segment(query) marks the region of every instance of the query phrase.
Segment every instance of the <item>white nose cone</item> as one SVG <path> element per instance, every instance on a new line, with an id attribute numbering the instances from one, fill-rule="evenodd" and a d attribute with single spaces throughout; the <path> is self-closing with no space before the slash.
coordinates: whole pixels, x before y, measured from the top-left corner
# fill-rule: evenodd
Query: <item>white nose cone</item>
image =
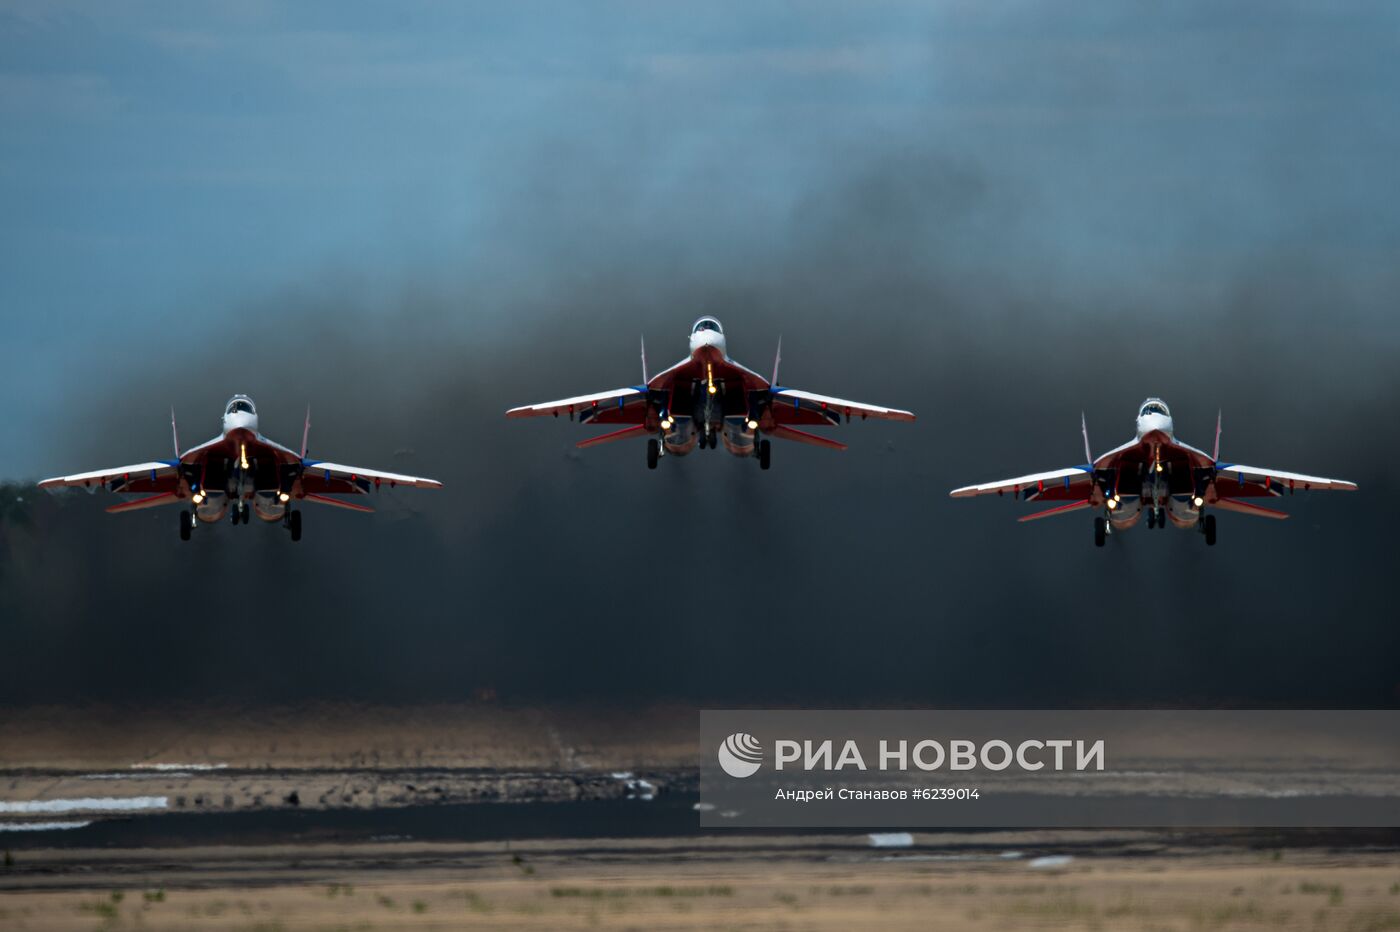
<path id="1" fill-rule="evenodd" d="M 756 738 L 746 733 L 734 733 L 724 740 L 718 749 L 718 759 L 722 770 L 728 775 L 735 778 L 745 778 L 751 776 L 759 770 L 762 760 L 762 745 Z"/>
<path id="2" fill-rule="evenodd" d="M 240 428 L 256 432 L 258 428 L 258 418 L 255 406 L 250 398 L 246 395 L 239 394 L 234 396 L 227 402 L 222 421 L 224 433 Z"/>
<path id="3" fill-rule="evenodd" d="M 1174 429 L 1173 420 L 1169 410 L 1165 403 L 1160 398 L 1149 398 L 1142 404 L 1137 420 L 1137 433 L 1139 440 L 1150 433 L 1159 431 L 1170 437 L 1174 437 Z"/>
<path id="4" fill-rule="evenodd" d="M 726 352 L 724 336 L 722 326 L 716 318 L 710 317 L 702 317 L 693 324 L 689 343 L 692 356 L 700 349 L 710 347 L 716 348 L 722 355 Z"/>

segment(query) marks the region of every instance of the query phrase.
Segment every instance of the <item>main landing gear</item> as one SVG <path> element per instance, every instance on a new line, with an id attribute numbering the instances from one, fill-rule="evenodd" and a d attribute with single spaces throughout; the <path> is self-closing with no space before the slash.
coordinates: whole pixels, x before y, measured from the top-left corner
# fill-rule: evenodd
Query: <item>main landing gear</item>
<path id="1" fill-rule="evenodd" d="M 179 531 L 181 541 L 190 541 L 195 519 L 190 510 L 181 510 L 179 514 L 180 526 Z"/>

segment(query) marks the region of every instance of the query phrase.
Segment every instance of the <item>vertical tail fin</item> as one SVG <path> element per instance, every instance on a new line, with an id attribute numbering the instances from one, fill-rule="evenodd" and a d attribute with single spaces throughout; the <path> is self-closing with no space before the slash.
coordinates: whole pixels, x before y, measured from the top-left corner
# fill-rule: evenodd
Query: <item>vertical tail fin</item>
<path id="1" fill-rule="evenodd" d="M 176 419 L 174 410 L 172 404 L 171 411 L 171 416 L 172 438 L 175 459 L 179 460 L 181 453 L 178 437 L 178 431 L 176 425 Z"/>
<path id="2" fill-rule="evenodd" d="M 772 378 L 770 384 L 774 387 L 778 387 L 778 377 L 781 360 L 781 348 L 782 338 L 780 334 L 777 346 Z"/>
<path id="3" fill-rule="evenodd" d="M 302 460 L 306 459 L 308 448 L 310 421 L 310 407 L 308 403 L 300 454 Z"/>
<path id="4" fill-rule="evenodd" d="M 1086 463 L 1092 466 L 1094 461 L 1087 432 L 1087 423 L 1085 415 L 1081 410 L 1081 430 L 1083 438 Z"/>
<path id="5" fill-rule="evenodd" d="M 643 378 L 642 385 L 649 385 L 649 379 L 646 355 L 644 334 L 641 338 L 641 361 Z"/>
<path id="6" fill-rule="evenodd" d="M 1220 441 L 1222 422 L 1222 411 L 1218 410 L 1214 447 L 1212 457 L 1212 462 L 1218 462 L 1219 458 Z"/>

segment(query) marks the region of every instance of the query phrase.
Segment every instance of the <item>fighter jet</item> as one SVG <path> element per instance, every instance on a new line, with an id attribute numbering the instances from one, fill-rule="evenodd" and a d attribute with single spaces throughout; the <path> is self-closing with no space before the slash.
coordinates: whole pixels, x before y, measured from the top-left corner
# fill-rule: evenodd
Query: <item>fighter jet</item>
<path id="1" fill-rule="evenodd" d="M 1094 459 L 1090 451 L 1086 423 L 1080 418 L 1087 464 L 952 490 L 953 498 L 1008 493 L 1029 501 L 1068 502 L 1018 519 L 1023 522 L 1089 509 L 1095 512 L 1094 537 L 1096 546 L 1103 547 L 1108 534 L 1133 528 L 1145 514 L 1148 528 L 1163 528 L 1170 521 L 1175 527 L 1201 531 L 1207 545 L 1214 546 L 1217 538 L 1215 511 L 1227 511 L 1276 519 L 1288 518 L 1286 513 L 1245 500 L 1276 497 L 1298 490 L 1356 490 L 1356 484 L 1347 481 L 1219 461 L 1221 422 L 1218 414 L 1214 450 L 1210 455 L 1175 438 L 1173 417 L 1163 400 L 1151 397 L 1141 405 L 1136 419 L 1136 438 Z"/>
<path id="2" fill-rule="evenodd" d="M 299 502 L 314 502 L 360 512 L 373 512 L 372 507 L 331 497 L 337 494 L 359 495 L 383 487 L 442 488 L 436 480 L 331 463 L 306 458 L 311 416 L 308 411 L 300 454 L 268 439 L 258 432 L 258 415 L 251 397 L 237 393 L 225 405 L 220 435 L 181 454 L 173 409 L 171 421 L 174 458 L 48 479 L 39 483 L 39 488 L 69 487 L 106 488 L 119 493 L 149 493 L 144 497 L 108 507 L 108 513 L 119 513 L 178 503 L 189 504 L 179 515 L 179 537 L 186 542 L 199 522 L 214 523 L 229 515 L 232 524 L 248 524 L 252 513 L 267 523 L 282 521 L 294 542 L 301 539 L 302 526 Z"/>
<path id="3" fill-rule="evenodd" d="M 771 438 L 789 440 L 844 451 L 846 444 L 798 429 L 796 425 L 830 426 L 855 416 L 910 421 L 916 417 L 908 411 L 869 405 L 778 386 L 781 340 L 771 381 L 727 357 L 724 331 L 717 318 L 705 316 L 691 326 L 688 357 L 654 376 L 648 376 L 644 342 L 642 346 L 642 384 L 615 390 L 511 409 L 507 418 L 568 414 L 570 419 L 591 424 L 630 426 L 578 442 L 580 448 L 636 437 L 647 437 L 647 466 L 655 470 L 662 455 L 685 455 L 697 448 L 716 449 L 721 439 L 731 455 L 756 458 L 762 470 L 771 468 Z"/>

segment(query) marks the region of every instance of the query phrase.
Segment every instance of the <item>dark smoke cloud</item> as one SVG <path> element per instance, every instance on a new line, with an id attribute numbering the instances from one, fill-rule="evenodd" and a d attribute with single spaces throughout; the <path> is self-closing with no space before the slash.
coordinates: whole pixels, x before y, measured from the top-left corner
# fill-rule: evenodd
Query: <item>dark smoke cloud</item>
<path id="1" fill-rule="evenodd" d="M 229 347 L 112 365 L 109 386 L 46 438 L 72 470 L 165 455 L 165 406 L 174 401 L 186 445 L 214 432 L 220 403 L 235 390 L 257 398 L 266 434 L 293 444 L 309 400 L 315 455 L 439 476 L 444 492 L 383 492 L 374 518 L 308 507 L 304 542 L 294 547 L 277 527 L 207 527 L 182 546 L 168 509 L 109 518 L 105 496 L 36 497 L 31 507 L 5 512 L 0 702 L 356 699 L 397 702 L 465 698 L 486 686 L 515 701 L 1017 705 L 1191 703 L 1392 704 L 1400 696 L 1391 590 L 1397 508 L 1387 491 L 1400 443 L 1388 426 L 1399 394 L 1393 272 L 1365 278 L 1295 243 L 1256 242 L 1217 256 L 1170 236 L 1142 279 L 1086 276 L 1055 265 L 1053 236 L 1036 217 L 1052 198 L 998 158 L 913 125 L 804 161 L 805 184 L 783 223 L 759 236 L 742 228 L 743 209 L 709 204 L 701 194 L 639 194 L 629 183 L 657 154 L 628 133 L 604 151 L 545 145 L 506 183 L 494 247 L 459 273 L 392 290 L 366 270 L 341 271 L 200 312 L 247 336 Z M 646 471 L 640 443 L 574 451 L 588 430 L 564 421 L 505 422 L 506 407 L 635 382 L 643 331 L 654 369 L 673 361 L 700 312 L 722 317 L 735 358 L 766 372 L 781 333 L 785 384 L 916 410 L 916 425 L 858 423 L 840 430 L 846 454 L 781 444 L 770 473 L 715 451 Z M 1363 491 L 1291 498 L 1288 523 L 1222 515 L 1220 546 L 1208 551 L 1198 535 L 1138 530 L 1096 551 L 1084 516 L 1017 526 L 1018 502 L 948 500 L 950 487 L 1080 462 L 1079 414 L 1085 411 L 1096 453 L 1129 438 L 1136 404 L 1148 394 L 1167 398 L 1183 440 L 1208 447 L 1217 408 L 1224 408 L 1224 455 L 1241 461 L 1352 478 Z M 1319 218 L 1315 191 L 1290 202 L 1291 174 L 1250 174 L 1256 197 L 1303 229 Z M 1172 227 L 1191 230 L 1191 208 Z"/>
<path id="2" fill-rule="evenodd" d="M 1380 430 L 1398 394 L 1390 349 L 1367 338 L 1367 307 L 1337 305 L 1347 289 L 1320 269 L 1282 262 L 1247 272 L 1219 301 L 1179 308 L 1170 294 L 1105 296 L 1103 310 L 987 280 L 957 282 L 938 268 L 866 261 L 910 236 L 922 217 L 943 216 L 939 161 L 878 163 L 817 198 L 783 261 L 700 284 L 629 266 L 602 269 L 586 287 L 557 286 L 558 314 L 538 314 L 512 339 L 439 342 L 428 325 L 470 294 L 415 294 L 380 334 L 334 336 L 343 296 L 301 307 L 271 301 L 303 369 L 279 359 L 212 359 L 196 377 L 174 365 L 112 388 L 113 403 L 65 426 L 74 469 L 162 453 L 164 399 L 176 399 L 187 444 L 212 431 L 222 396 L 243 389 L 259 398 L 266 432 L 294 441 L 303 397 L 313 400 L 313 451 L 347 461 L 420 471 L 446 480 L 445 492 L 385 492 L 375 518 L 308 508 L 306 540 L 296 547 L 275 527 L 209 527 L 181 546 L 170 510 L 107 517 L 104 496 L 39 497 L 27 525 L 9 522 L 3 591 L 6 638 L 0 693 L 6 702 L 106 699 L 347 697 L 391 701 L 466 697 L 482 686 L 511 698 L 836 703 L 900 701 L 939 703 L 1214 702 L 1381 703 L 1394 699 L 1396 635 L 1387 606 L 1395 508 L 1383 491 L 1397 451 L 1393 433 Z M 715 452 L 670 461 L 648 473 L 638 443 L 574 452 L 586 430 L 564 421 L 505 422 L 506 406 L 633 381 L 636 331 L 647 330 L 654 366 L 675 357 L 691 314 L 721 312 L 736 356 L 762 370 L 782 330 L 785 382 L 916 409 L 916 425 L 851 424 L 847 454 L 781 445 L 770 473 Z M 1361 482 L 1361 494 L 1295 497 L 1283 525 L 1223 516 L 1221 545 L 1209 552 L 1196 534 L 1136 532 L 1096 552 L 1084 518 L 1015 526 L 1021 507 L 1008 501 L 950 502 L 951 486 L 1080 461 L 1078 413 L 1084 407 L 1098 451 L 1127 437 L 1135 404 L 1149 393 L 1172 402 L 1183 438 L 1207 446 L 1217 405 L 1225 408 L 1224 451 L 1244 461 L 1341 475 Z M 1312 299 L 1320 293 L 1334 301 L 1324 327 Z"/>

